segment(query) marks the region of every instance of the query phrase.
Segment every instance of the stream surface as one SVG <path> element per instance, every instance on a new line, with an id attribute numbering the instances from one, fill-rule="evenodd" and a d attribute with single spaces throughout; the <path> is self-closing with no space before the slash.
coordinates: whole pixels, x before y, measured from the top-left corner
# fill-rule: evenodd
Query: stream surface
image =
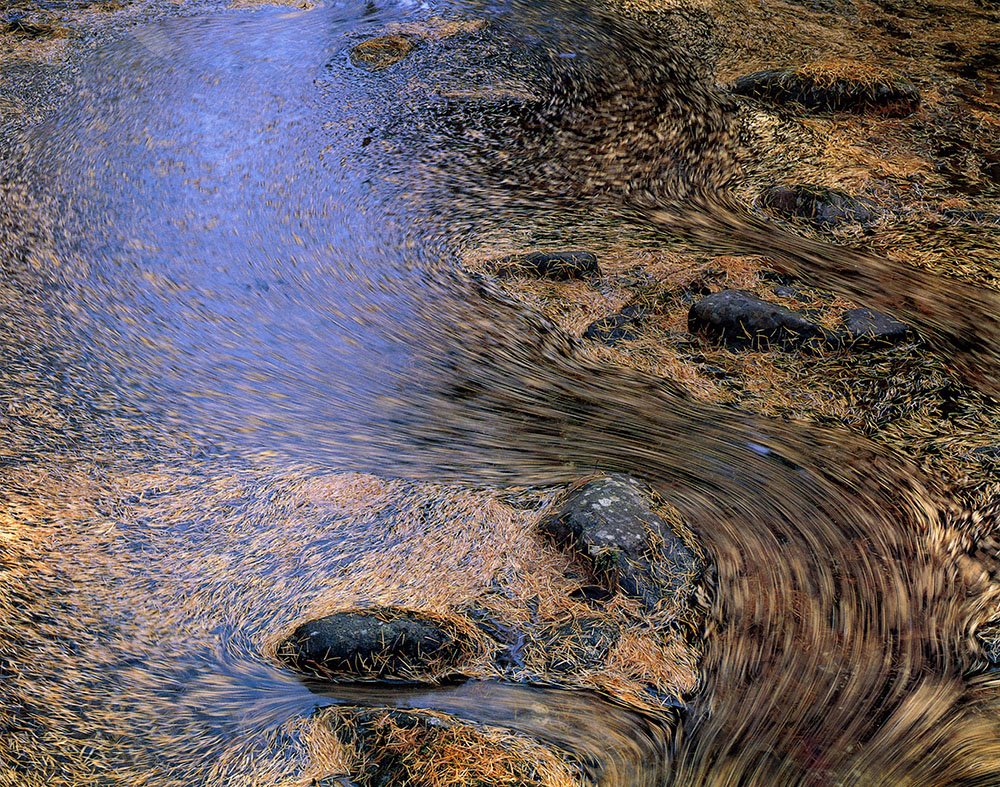
<path id="1" fill-rule="evenodd" d="M 12 635 L 1 665 L 20 710 L 6 731 L 48 742 L 50 754 L 4 752 L 15 783 L 47 784 L 85 760 L 93 783 L 230 783 L 221 753 L 329 704 L 426 708 L 521 732 L 592 763 L 583 778 L 619 785 L 1000 784 L 1000 681 L 983 671 L 969 643 L 992 584 L 995 554 L 974 554 L 955 524 L 964 516 L 909 463 L 845 431 L 768 420 L 695 401 L 669 382 L 585 360 L 568 336 L 460 270 L 462 245 L 473 233 L 530 222 L 540 212 L 579 217 L 595 210 L 650 233 L 677 233 L 720 249 L 774 253 L 784 270 L 912 321 L 973 385 L 997 392 L 998 294 L 792 236 L 750 218 L 721 194 L 735 173 L 731 107 L 680 44 L 639 24 L 570 4 L 458 5 L 436 11 L 495 20 L 476 57 L 425 47 L 392 78 L 351 65 L 349 47 L 391 24 L 427 19 L 419 5 L 330 2 L 309 11 L 273 9 L 174 19 L 135 29 L 82 64 L 75 99 L 30 133 L 7 168 L 1 231 L 4 390 L 25 393 L 39 408 L 12 410 L 3 460 L 9 508 L 38 523 L 36 536 L 4 531 L 11 562 L 21 561 L 23 633 Z M 398 478 L 479 486 L 560 484 L 592 469 L 622 471 L 647 481 L 676 506 L 701 541 L 715 572 L 700 684 L 679 724 L 589 693 L 489 682 L 426 690 L 308 685 L 273 666 L 259 644 L 306 609 L 319 577 L 349 570 L 352 555 L 385 547 L 371 523 L 329 534 L 322 518 L 289 527 L 298 505 L 275 475 L 305 476 L 341 467 Z M 503 111 L 458 90 L 506 95 Z M 37 701 L 16 692 L 33 681 L 44 688 Z M 243 473 L 263 456 L 279 471 Z M 99 490 L 119 488 L 118 504 Z"/>

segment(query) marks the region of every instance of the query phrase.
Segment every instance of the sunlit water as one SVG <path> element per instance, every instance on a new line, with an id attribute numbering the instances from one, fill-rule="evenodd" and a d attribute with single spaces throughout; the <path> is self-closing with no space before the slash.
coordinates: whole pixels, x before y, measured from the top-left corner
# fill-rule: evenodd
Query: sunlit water
<path id="1" fill-rule="evenodd" d="M 18 778 L 71 771 L 132 783 L 226 781 L 220 753 L 332 703 L 427 708 L 526 733 L 593 764 L 584 777 L 616 784 L 931 784 L 1000 782 L 1000 695 L 994 679 L 974 673 L 968 643 L 991 577 L 950 524 L 948 503 L 906 463 L 846 433 L 760 419 L 693 401 L 668 383 L 584 361 L 559 331 L 462 273 L 456 261 L 467 237 L 552 210 L 575 216 L 596 207 L 647 232 L 680 232 L 708 244 L 754 252 L 772 248 L 791 272 L 910 319 L 984 390 L 995 391 L 997 297 L 872 259 L 779 234 L 742 214 L 717 192 L 733 175 L 728 104 L 675 45 L 633 24 L 569 6 L 457 7 L 450 12 L 494 17 L 494 34 L 478 57 L 446 61 L 455 81 L 432 85 L 352 67 L 348 46 L 394 22 L 426 18 L 421 7 L 330 3 L 311 11 L 236 12 L 141 27 L 85 64 L 75 101 L 27 139 L 7 199 L 13 218 L 4 230 L 6 385 L 51 392 L 52 411 L 11 422 L 6 474 L 10 511 L 37 526 L 32 537 L 4 530 L 23 590 L 23 632 L 11 640 L 3 665 L 19 703 L 33 680 L 44 686 L 37 709 L 23 706 L 5 722 L 23 740 L 45 740 L 49 753 L 17 751 Z M 340 522 L 303 510 L 302 479 L 344 467 L 388 476 L 479 485 L 561 483 L 592 468 L 627 471 L 651 483 L 677 506 L 705 546 L 716 575 L 700 688 L 672 736 L 673 721 L 585 693 L 485 682 L 421 691 L 308 685 L 273 665 L 266 644 L 309 610 L 329 576 L 347 576 L 353 560 L 388 548 L 382 521 Z M 448 97 L 459 89 L 499 89 L 518 97 L 503 113 Z"/>

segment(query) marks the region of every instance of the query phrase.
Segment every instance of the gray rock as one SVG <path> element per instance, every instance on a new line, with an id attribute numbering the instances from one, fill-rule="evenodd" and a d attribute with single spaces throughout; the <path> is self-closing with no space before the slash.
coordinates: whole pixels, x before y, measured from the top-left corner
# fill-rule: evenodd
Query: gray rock
<path id="1" fill-rule="evenodd" d="M 646 315 L 646 310 L 639 305 L 631 305 L 625 307 L 619 312 L 595 321 L 588 326 L 584 333 L 584 338 L 604 343 L 610 345 L 614 345 L 622 341 L 632 341 L 640 337 L 638 332 Z"/>
<path id="2" fill-rule="evenodd" d="M 542 519 L 539 528 L 559 544 L 574 549 L 588 562 L 595 575 L 609 588 L 641 600 L 648 611 L 662 611 L 687 599 L 693 591 L 695 582 L 702 569 L 699 559 L 662 516 L 655 511 L 651 491 L 627 475 L 614 474 L 591 481 L 573 490 L 556 513 Z"/>
<path id="3" fill-rule="evenodd" d="M 452 633 L 445 630 L 436 622 L 419 618 L 411 612 L 391 609 L 374 609 L 338 613 L 302 624 L 279 648 L 278 654 L 282 661 L 304 673 L 330 679 L 375 679 L 434 680 L 456 667 L 463 648 Z"/>
<path id="4" fill-rule="evenodd" d="M 591 252 L 576 250 L 550 252 L 535 252 L 519 255 L 513 255 L 494 261 L 490 268 L 499 276 L 530 276 L 562 281 L 574 279 L 579 279 L 600 275 L 597 257 Z"/>
<path id="5" fill-rule="evenodd" d="M 872 347 L 887 347 L 912 340 L 915 334 L 912 328 L 892 317 L 867 308 L 858 308 L 843 312 L 842 318 L 847 335 L 855 346 Z"/>
<path id="6" fill-rule="evenodd" d="M 838 343 L 833 335 L 801 314 L 780 305 L 765 301 L 744 290 L 725 290 L 706 297 L 694 304 L 689 311 L 688 324 L 690 332 L 703 334 L 713 342 L 723 344 L 733 350 L 756 349 L 768 349 L 774 346 L 786 349 L 802 348 L 817 349 L 822 346 L 832 346 Z"/>
<path id="7" fill-rule="evenodd" d="M 808 185 L 797 185 L 793 186 L 775 186 L 764 192 L 761 197 L 761 203 L 765 208 L 782 217 L 806 220 L 817 227 L 833 227 L 848 223 L 856 223 L 867 226 L 875 222 L 878 217 L 876 205 L 871 200 L 855 197 L 833 189 Z"/>

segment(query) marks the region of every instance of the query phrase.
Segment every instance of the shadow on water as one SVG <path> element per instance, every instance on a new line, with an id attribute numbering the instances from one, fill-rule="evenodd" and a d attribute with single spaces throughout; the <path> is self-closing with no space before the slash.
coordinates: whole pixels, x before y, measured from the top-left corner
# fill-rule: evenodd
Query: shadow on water
<path id="1" fill-rule="evenodd" d="M 671 384 L 582 360 L 573 342 L 547 323 L 460 272 L 455 263 L 462 234 L 528 220 L 535 210 L 603 210 L 649 229 L 758 252 L 773 245 L 794 272 L 855 297 L 897 307 L 990 392 L 996 360 L 996 295 L 960 290 L 962 307 L 942 295 L 956 286 L 865 256 L 783 236 L 754 223 L 716 193 L 733 177 L 731 107 L 676 44 L 625 18 L 566 4 L 499 8 L 480 56 L 509 62 L 502 95 L 518 97 L 499 117 L 438 79 L 443 66 L 459 67 L 462 83 L 482 76 L 473 60 L 427 45 L 385 78 L 350 64 L 348 46 L 387 25 L 425 17 L 417 7 L 330 3 L 309 12 L 274 10 L 171 21 L 138 30 L 85 66 L 76 103 L 33 134 L 15 168 L 30 192 L 2 239 L 12 285 L 42 344 L 68 357 L 67 392 L 95 404 L 91 415 L 156 458 L 274 450 L 288 459 L 426 480 L 471 483 L 561 483 L 588 469 L 624 470 L 648 481 L 672 501 L 701 538 L 718 572 L 700 690 L 685 715 L 666 776 L 668 724 L 588 694 L 478 681 L 431 690 L 318 686 L 278 677 L 251 648 L 228 666 L 210 659 L 176 690 L 224 736 L 238 730 L 335 703 L 430 709 L 523 732 L 593 763 L 594 777 L 618 785 L 670 779 L 679 784 L 994 783 L 1000 778 L 996 686 L 967 679 L 973 610 L 962 601 L 983 589 L 977 574 L 960 570 L 948 504 L 910 465 L 847 433 L 769 421 L 694 401 Z M 138 575 L 155 588 L 157 570 L 180 570 L 154 548 Z M 136 702 L 125 679 L 117 703 Z"/>

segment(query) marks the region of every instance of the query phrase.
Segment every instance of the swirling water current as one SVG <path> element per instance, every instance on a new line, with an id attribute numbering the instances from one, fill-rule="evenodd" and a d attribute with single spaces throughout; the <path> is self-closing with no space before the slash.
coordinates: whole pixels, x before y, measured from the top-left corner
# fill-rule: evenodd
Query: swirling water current
<path id="1" fill-rule="evenodd" d="M 2 231 L 4 384 L 17 402 L 5 427 L 6 548 L 5 767 L 10 784 L 275 783 L 238 775 L 241 762 L 295 771 L 270 734 L 322 706 L 351 705 L 430 709 L 531 736 L 589 763 L 580 778 L 611 784 L 1000 784 L 1000 685 L 972 656 L 971 633 L 995 597 L 991 550 L 972 547 L 957 523 L 968 517 L 910 463 L 845 430 L 768 419 L 696 400 L 668 381 L 592 360 L 554 326 L 462 269 L 459 259 L 470 237 L 551 217 L 570 225 L 595 212 L 655 237 L 680 236 L 712 248 L 770 254 L 786 272 L 909 320 L 969 384 L 996 393 L 999 296 L 871 255 L 789 235 L 747 215 L 726 193 L 736 172 L 733 107 L 677 36 L 623 14 L 572 3 L 458 4 L 435 12 L 490 20 L 490 32 L 473 52 L 427 48 L 393 72 L 370 72 L 352 63 L 348 49 L 367 36 L 429 16 L 417 5 L 330 2 L 308 10 L 223 11 L 136 27 L 83 62 L 72 99 L 24 138 L 6 170 Z M 476 488 L 567 483 L 592 470 L 630 472 L 669 499 L 700 540 L 714 572 L 698 683 L 678 722 L 594 693 L 484 680 L 435 690 L 307 684 L 272 665 L 265 643 L 307 614 L 329 576 L 348 576 L 359 557 L 390 548 L 381 524 L 305 515 L 307 479 L 337 469 Z M 351 586 L 357 599 L 380 598 L 379 583 L 399 580 L 372 574 Z M 477 90 L 505 95 L 505 108 L 476 100 Z"/>

